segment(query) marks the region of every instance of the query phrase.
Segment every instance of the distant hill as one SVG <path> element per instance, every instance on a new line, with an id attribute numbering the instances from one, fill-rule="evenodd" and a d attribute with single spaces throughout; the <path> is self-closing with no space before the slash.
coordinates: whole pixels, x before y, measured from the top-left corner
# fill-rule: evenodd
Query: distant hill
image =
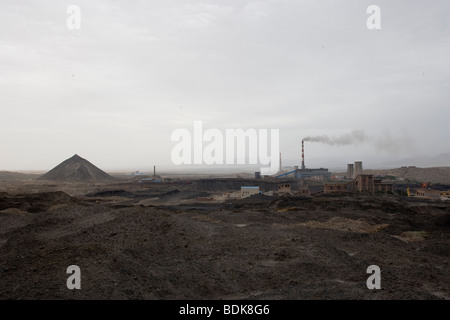
<path id="1" fill-rule="evenodd" d="M 389 168 L 393 168 L 405 166 L 415 166 L 424 168 L 441 167 L 446 167 L 450 166 L 450 153 L 443 153 L 436 156 L 429 156 L 425 155 L 393 161 L 381 163 L 379 167 Z"/>
<path id="2" fill-rule="evenodd" d="M 0 181 L 8 181 L 27 180 L 32 180 L 37 178 L 41 175 L 35 174 L 31 174 L 15 172 L 7 171 L 0 171 Z"/>
<path id="3" fill-rule="evenodd" d="M 446 184 L 450 184 L 450 167 L 437 167 L 431 168 L 409 167 L 403 167 L 405 168 L 400 168 L 381 170 L 364 170 L 364 173 L 385 176 L 393 176 L 401 179 L 405 179 L 410 181 L 423 182 L 439 183 Z"/>
<path id="4" fill-rule="evenodd" d="M 117 179 L 109 175 L 88 161 L 75 154 L 74 156 L 64 161 L 60 164 L 39 178 L 38 180 L 50 180 L 54 181 L 77 182 L 109 182 L 116 181 Z"/>

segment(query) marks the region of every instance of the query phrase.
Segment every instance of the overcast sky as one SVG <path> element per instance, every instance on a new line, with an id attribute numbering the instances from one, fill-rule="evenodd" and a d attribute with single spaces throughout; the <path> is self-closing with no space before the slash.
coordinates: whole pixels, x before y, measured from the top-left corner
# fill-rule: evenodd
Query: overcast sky
<path id="1" fill-rule="evenodd" d="M 180 0 L 38 1 L 0 0 L 0 170 L 47 170 L 76 153 L 103 169 L 145 170 L 155 165 L 171 165 L 171 133 L 178 128 L 193 130 L 193 121 L 203 121 L 203 128 L 232 129 L 280 129 L 280 148 L 285 164 L 300 164 L 301 141 L 305 136 L 325 135 L 336 137 L 361 129 L 368 140 L 347 146 L 333 146 L 310 142 L 305 144 L 307 159 L 341 158 L 350 163 L 356 160 L 366 161 L 372 157 L 399 158 L 420 154 L 436 155 L 449 152 L 450 50 L 450 2 L 446 0 L 421 1 L 307 0 L 267 0 L 257 1 L 235 0 L 196 1 Z M 365 9 L 373 3 L 381 8 L 381 30 L 369 30 L 365 22 L 369 16 Z M 71 31 L 65 24 L 70 15 L 66 11 L 71 3 L 81 8 L 81 29 Z"/>

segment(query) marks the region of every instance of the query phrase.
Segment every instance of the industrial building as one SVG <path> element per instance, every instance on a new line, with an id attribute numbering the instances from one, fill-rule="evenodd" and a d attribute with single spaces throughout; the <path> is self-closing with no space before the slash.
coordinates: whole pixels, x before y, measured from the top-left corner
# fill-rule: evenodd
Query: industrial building
<path id="1" fill-rule="evenodd" d="M 296 169 L 295 174 L 295 178 L 299 180 L 314 178 L 325 181 L 327 181 L 330 179 L 331 175 L 328 169 L 323 168 L 317 169 L 308 169 L 305 167 L 304 154 L 304 142 L 302 139 L 302 158 L 301 169 Z"/>
<path id="2" fill-rule="evenodd" d="M 384 182 L 380 179 L 374 179 L 374 192 L 381 192 L 386 193 L 390 192 L 393 193 L 393 184 L 388 182 Z"/>
<path id="3" fill-rule="evenodd" d="M 373 175 L 369 175 L 359 174 L 354 181 L 353 185 L 354 185 L 356 191 L 360 192 L 364 192 L 373 193 L 375 189 L 374 188 L 374 177 Z"/>
<path id="4" fill-rule="evenodd" d="M 320 168 L 318 169 L 297 169 L 295 172 L 295 178 L 299 180 L 308 179 L 314 178 L 315 179 L 323 181 L 327 181 L 330 179 L 331 175 L 327 168 Z"/>
<path id="5" fill-rule="evenodd" d="M 450 190 L 447 190 L 443 191 L 430 189 L 422 188 L 418 188 L 420 189 L 416 189 L 415 196 L 420 198 L 429 199 L 435 199 L 435 200 L 443 198 L 450 198 Z"/>
<path id="6" fill-rule="evenodd" d="M 337 193 L 350 192 L 351 190 L 351 186 L 349 182 L 343 181 L 339 181 L 341 182 L 328 182 L 324 184 L 324 194 Z"/>
<path id="7" fill-rule="evenodd" d="M 441 197 L 440 192 L 441 191 L 429 189 L 417 189 L 415 195 L 417 197 L 428 199 L 438 199 Z"/>
<path id="8" fill-rule="evenodd" d="M 331 173 L 326 168 L 312 169 L 308 169 L 305 167 L 304 154 L 304 141 L 302 141 L 302 156 L 301 167 L 299 170 L 298 166 L 295 166 L 293 171 L 288 172 L 277 176 L 277 179 L 288 175 L 293 174 L 295 179 L 297 180 L 314 179 L 322 181 L 328 181 L 331 177 Z M 255 173 L 255 176 L 259 173 Z M 281 158 L 280 161 L 281 164 Z"/>
<path id="9" fill-rule="evenodd" d="M 336 193 L 351 192 L 373 193 L 378 192 L 389 193 L 393 193 L 393 184 L 384 182 L 380 179 L 374 179 L 374 175 L 363 174 L 359 174 L 355 179 L 349 182 L 348 181 L 332 182 L 326 182 L 324 185 L 324 194 Z"/>
<path id="10" fill-rule="evenodd" d="M 281 168 L 282 161 L 280 152 L 280 161 L 279 159 L 280 170 L 276 175 L 271 177 L 263 176 L 264 179 L 269 178 L 281 178 L 289 175 L 293 175 L 294 179 L 298 180 L 313 179 L 323 181 L 328 181 L 331 177 L 331 173 L 325 168 L 312 169 L 308 169 L 305 167 L 304 154 L 304 142 L 302 139 L 302 156 L 301 167 L 299 170 L 298 166 L 294 166 L 294 170 L 287 172 L 282 173 Z M 254 172 L 255 176 L 257 180 L 261 179 L 261 172 Z"/>

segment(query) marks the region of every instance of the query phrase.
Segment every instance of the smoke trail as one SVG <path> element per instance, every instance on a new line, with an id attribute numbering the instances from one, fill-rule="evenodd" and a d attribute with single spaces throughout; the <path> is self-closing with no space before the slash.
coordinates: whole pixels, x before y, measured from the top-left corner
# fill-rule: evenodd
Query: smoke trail
<path id="1" fill-rule="evenodd" d="M 361 130 L 357 130 L 337 137 L 330 137 L 326 135 L 316 136 L 309 136 L 304 138 L 303 141 L 317 142 L 326 144 L 331 145 L 347 145 L 354 144 L 366 141 L 369 138 L 365 134 L 365 132 Z"/>
<path id="2" fill-rule="evenodd" d="M 413 140 L 404 132 L 401 134 L 397 134 L 393 138 L 389 130 L 384 130 L 381 135 L 374 140 L 374 144 L 377 150 L 384 151 L 393 154 L 398 154 L 402 153 L 406 151 L 412 151 L 416 148 L 414 148 Z"/>
<path id="3" fill-rule="evenodd" d="M 393 137 L 390 132 L 390 130 L 384 130 L 378 137 L 371 136 L 367 136 L 363 130 L 357 130 L 337 137 L 330 137 L 326 135 L 314 136 L 309 136 L 304 138 L 303 141 L 306 141 L 322 143 L 329 145 L 349 145 L 361 143 L 370 143 L 374 145 L 377 150 L 392 153 L 399 153 L 413 150 L 414 148 L 413 142 L 404 131 L 402 134 L 398 134 Z"/>

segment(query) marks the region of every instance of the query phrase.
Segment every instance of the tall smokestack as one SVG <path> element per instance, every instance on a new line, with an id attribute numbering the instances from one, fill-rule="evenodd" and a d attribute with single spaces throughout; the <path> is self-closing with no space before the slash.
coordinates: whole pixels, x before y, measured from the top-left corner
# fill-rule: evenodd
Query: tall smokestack
<path id="1" fill-rule="evenodd" d="M 153 180 L 156 180 L 156 166 L 154 166 L 154 169 Z"/>
<path id="2" fill-rule="evenodd" d="M 280 153 L 279 166 L 279 170 L 281 173 L 282 169 L 282 159 L 281 152 Z"/>
<path id="3" fill-rule="evenodd" d="M 302 160 L 301 169 L 303 170 L 305 169 L 304 158 L 304 140 L 302 140 Z"/>

